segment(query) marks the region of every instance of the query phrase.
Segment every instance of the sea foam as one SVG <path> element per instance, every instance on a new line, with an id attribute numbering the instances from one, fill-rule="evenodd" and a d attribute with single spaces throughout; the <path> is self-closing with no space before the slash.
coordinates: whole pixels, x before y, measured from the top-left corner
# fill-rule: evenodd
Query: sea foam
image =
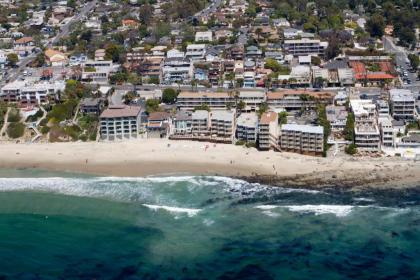
<path id="1" fill-rule="evenodd" d="M 350 214 L 355 206 L 347 205 L 325 205 L 319 204 L 321 205 L 293 205 L 281 206 L 286 208 L 290 211 L 295 212 L 308 213 L 312 213 L 316 215 L 327 214 L 333 214 L 338 217 L 344 217 Z"/>
<path id="2" fill-rule="evenodd" d="M 179 213 L 186 214 L 190 217 L 192 217 L 198 214 L 202 209 L 184 208 L 169 206 L 160 205 L 142 204 L 144 206 L 150 209 L 155 211 L 160 210 L 164 210 L 170 212 L 170 213 L 179 214 Z"/>

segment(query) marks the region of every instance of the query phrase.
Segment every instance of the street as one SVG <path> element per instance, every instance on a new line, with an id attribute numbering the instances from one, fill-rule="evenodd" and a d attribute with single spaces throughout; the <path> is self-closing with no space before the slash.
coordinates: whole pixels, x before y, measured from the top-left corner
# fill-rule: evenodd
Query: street
<path id="1" fill-rule="evenodd" d="M 49 39 L 44 45 L 44 47 L 49 47 L 56 43 L 62 38 L 68 35 L 70 31 L 70 26 L 75 22 L 80 21 L 82 17 L 83 17 L 93 10 L 96 5 L 97 0 L 92 0 L 94 1 L 88 2 L 86 6 L 82 8 L 80 12 L 64 25 L 61 28 L 58 34 L 54 37 Z M 4 80 L 14 81 L 18 78 L 21 72 L 25 70 L 30 63 L 37 57 L 37 53 L 33 53 L 28 56 L 22 59 L 18 63 L 17 68 L 14 68 L 7 71 L 8 75 L 6 76 Z"/>

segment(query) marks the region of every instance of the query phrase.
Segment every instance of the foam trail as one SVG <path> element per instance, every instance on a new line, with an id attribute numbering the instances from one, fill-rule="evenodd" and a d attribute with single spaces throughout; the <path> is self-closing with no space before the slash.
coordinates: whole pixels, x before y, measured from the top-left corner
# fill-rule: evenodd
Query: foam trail
<path id="1" fill-rule="evenodd" d="M 290 205 L 286 206 L 282 206 L 293 212 L 310 213 L 314 213 L 315 215 L 328 214 L 333 214 L 338 217 L 344 217 L 350 214 L 354 207 L 355 206 L 347 205 Z"/>
<path id="2" fill-rule="evenodd" d="M 178 214 L 179 213 L 183 213 L 187 214 L 190 217 L 192 217 L 198 214 L 202 209 L 184 208 L 168 206 L 160 205 L 142 204 L 144 206 L 155 211 L 160 210 L 165 210 L 169 212 Z"/>

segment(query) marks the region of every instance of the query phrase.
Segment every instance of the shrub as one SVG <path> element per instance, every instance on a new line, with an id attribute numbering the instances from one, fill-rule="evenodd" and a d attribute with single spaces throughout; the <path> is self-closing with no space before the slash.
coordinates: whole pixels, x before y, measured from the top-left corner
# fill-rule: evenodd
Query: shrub
<path id="1" fill-rule="evenodd" d="M 43 126 L 41 129 L 41 133 L 43 134 L 47 134 L 50 130 L 51 129 L 47 126 Z"/>
<path id="2" fill-rule="evenodd" d="M 11 123 L 10 123 L 7 129 L 7 133 L 9 137 L 14 139 L 22 137 L 24 133 L 25 127 L 25 125 L 21 123 L 15 122 Z"/>
<path id="3" fill-rule="evenodd" d="M 7 121 L 13 123 L 19 122 L 21 118 L 20 115 L 20 111 L 18 109 L 14 108 L 12 108 L 9 112 Z"/>
<path id="4" fill-rule="evenodd" d="M 353 143 L 349 145 L 345 148 L 345 152 L 348 154 L 353 155 L 357 153 L 357 146 Z"/>
<path id="5" fill-rule="evenodd" d="M 245 141 L 243 140 L 239 140 L 235 142 L 235 145 L 240 146 L 244 145 L 245 143 Z"/>

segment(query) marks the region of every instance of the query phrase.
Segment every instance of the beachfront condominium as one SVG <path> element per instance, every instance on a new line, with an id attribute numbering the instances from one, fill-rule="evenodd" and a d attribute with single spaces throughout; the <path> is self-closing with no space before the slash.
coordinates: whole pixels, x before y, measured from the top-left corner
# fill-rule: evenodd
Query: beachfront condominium
<path id="1" fill-rule="evenodd" d="M 284 124 L 281 129 L 281 149 L 286 151 L 290 151 L 304 154 L 308 154 L 321 155 L 324 149 L 324 134 L 323 127 L 321 126 L 302 125 L 296 124 Z"/>
<path id="2" fill-rule="evenodd" d="M 210 114 L 208 111 L 204 110 L 198 110 L 192 113 L 191 124 L 192 131 L 193 137 L 206 137 L 210 136 L 211 122 L 210 118 Z"/>
<path id="3" fill-rule="evenodd" d="M 231 94 L 223 92 L 182 92 L 178 95 L 176 104 L 179 109 L 192 110 L 199 106 L 208 106 L 210 109 L 215 110 L 226 109 L 229 104 L 229 106 L 234 104 L 234 98 Z"/>
<path id="4" fill-rule="evenodd" d="M 236 125 L 236 116 L 234 111 L 224 110 L 217 110 L 219 111 L 214 111 L 210 113 L 211 125 L 211 135 L 214 140 L 227 141 L 232 141 L 234 136 Z"/>
<path id="5" fill-rule="evenodd" d="M 390 96 L 392 115 L 394 119 L 401 120 L 413 120 L 415 116 L 415 103 L 416 103 L 413 92 L 409 90 L 403 89 L 390 89 Z"/>
<path id="6" fill-rule="evenodd" d="M 100 131 L 101 139 L 106 140 L 117 140 L 124 139 L 137 138 L 138 137 L 141 119 L 141 108 L 137 106 L 127 106 L 124 105 L 120 106 L 110 106 L 108 109 L 104 110 L 100 116 Z"/>
<path id="7" fill-rule="evenodd" d="M 382 146 L 384 147 L 388 147 L 389 148 L 394 146 L 395 142 L 395 132 L 393 127 L 391 118 L 389 116 L 387 117 L 380 117 L 378 120 L 380 128 Z"/>
<path id="8" fill-rule="evenodd" d="M 350 105 L 355 117 L 355 125 L 354 129 L 355 135 L 355 143 L 359 150 L 368 151 L 379 151 L 381 141 L 380 132 L 378 127 L 376 106 L 372 102 L 371 100 L 350 99 Z"/>
<path id="9" fill-rule="evenodd" d="M 259 134 L 258 138 L 259 146 L 260 150 L 278 149 L 279 128 L 278 121 L 278 113 L 269 111 L 271 112 L 266 112 L 262 114 L 260 119 L 259 126 Z"/>
<path id="10" fill-rule="evenodd" d="M 258 131 L 258 118 L 257 114 L 253 113 L 242 113 L 237 119 L 236 138 L 243 141 L 256 143 L 257 139 Z"/>
<path id="11" fill-rule="evenodd" d="M 286 52 L 295 56 L 318 55 L 319 55 L 323 56 L 326 48 L 328 47 L 328 42 L 323 42 L 317 39 L 313 39 L 303 38 L 302 39 L 292 40 L 285 40 L 284 44 L 284 48 Z"/>

